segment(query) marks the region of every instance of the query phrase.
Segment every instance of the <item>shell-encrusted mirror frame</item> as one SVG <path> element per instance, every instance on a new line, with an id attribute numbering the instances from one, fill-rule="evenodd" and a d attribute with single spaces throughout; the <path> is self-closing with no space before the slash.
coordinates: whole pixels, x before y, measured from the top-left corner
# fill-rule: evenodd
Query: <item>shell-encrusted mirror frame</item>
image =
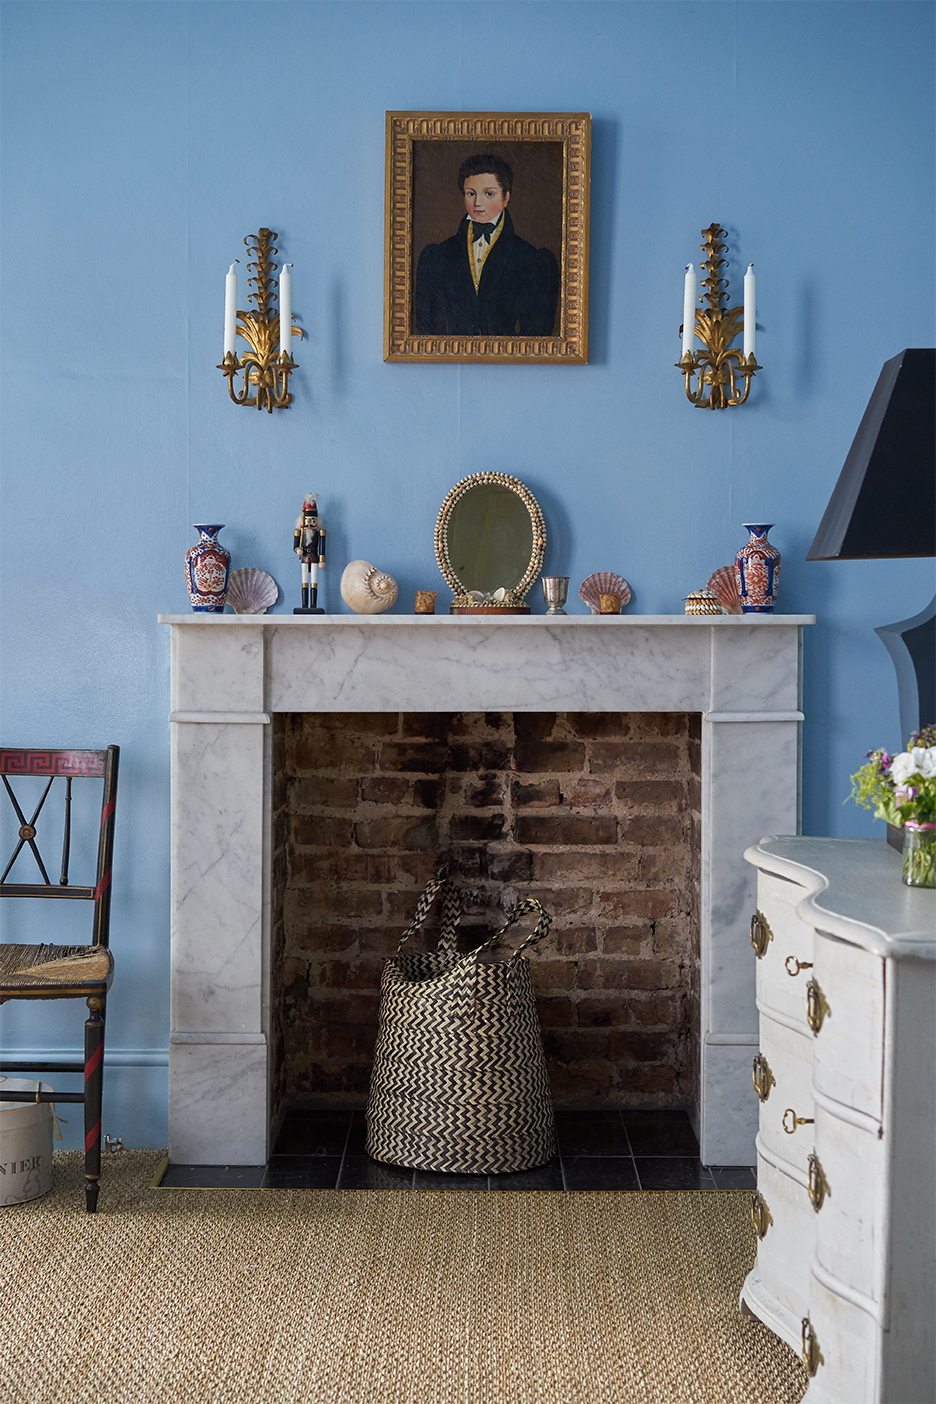
<path id="1" fill-rule="evenodd" d="M 524 596 L 542 572 L 546 542 L 545 522 L 538 502 L 529 490 L 519 479 L 508 474 L 496 472 L 479 472 L 467 476 L 456 483 L 444 500 L 438 514 L 434 540 L 436 557 L 441 573 L 455 597 L 452 608 L 496 613 L 524 609 Z M 480 605 L 477 599 L 469 593 L 454 571 L 448 554 L 447 531 L 452 512 L 458 501 L 471 489 L 487 483 L 507 488 L 519 496 L 530 516 L 533 536 L 532 554 L 527 570 L 515 587 L 507 589 L 502 604 Z"/>

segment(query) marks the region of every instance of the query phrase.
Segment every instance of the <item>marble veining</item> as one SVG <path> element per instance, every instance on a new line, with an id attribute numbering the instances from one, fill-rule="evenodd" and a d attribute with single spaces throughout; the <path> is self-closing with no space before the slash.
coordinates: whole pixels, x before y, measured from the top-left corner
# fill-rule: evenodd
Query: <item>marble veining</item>
<path id="1" fill-rule="evenodd" d="M 753 836 L 797 832 L 799 808 L 800 634 L 813 616 L 534 616 L 501 618 L 386 616 L 160 616 L 172 633 L 172 1037 L 170 1059 L 171 1157 L 182 1164 L 257 1164 L 268 1159 L 268 1033 L 270 716 L 277 711 L 697 711 L 703 715 L 702 842 L 700 909 L 702 1015 L 700 1144 L 704 1164 L 752 1164 L 756 1107 L 751 1104 L 749 1032 L 757 1026 L 748 924 L 754 901 L 754 875 L 741 856 Z"/>

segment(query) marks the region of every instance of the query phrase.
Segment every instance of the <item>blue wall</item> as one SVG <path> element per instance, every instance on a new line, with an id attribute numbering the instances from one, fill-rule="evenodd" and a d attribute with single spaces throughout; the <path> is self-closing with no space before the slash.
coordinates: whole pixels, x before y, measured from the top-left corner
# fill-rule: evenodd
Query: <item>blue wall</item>
<path id="1" fill-rule="evenodd" d="M 932 594 L 932 562 L 805 563 L 808 548 L 883 362 L 904 348 L 934 343 L 933 8 L 929 3 L 733 3 L 729 0 L 610 3 L 37 3 L 3 4 L 3 738 L 6 744 L 119 744 L 123 747 L 114 913 L 119 972 L 110 1006 L 107 1130 L 137 1145 L 164 1145 L 168 1027 L 168 634 L 155 615 L 187 610 L 181 563 L 195 521 L 222 521 L 235 565 L 261 565 L 295 593 L 292 523 L 306 488 L 316 489 L 330 535 L 325 608 L 343 610 L 336 585 L 345 560 L 364 556 L 396 575 L 406 609 L 416 588 L 440 585 L 432 544 L 435 515 L 448 488 L 466 472 L 496 468 L 517 474 L 541 500 L 551 535 L 546 570 L 580 580 L 596 569 L 619 570 L 634 586 L 633 612 L 670 613 L 742 544 L 741 521 L 770 520 L 784 559 L 780 609 L 818 614 L 805 642 L 804 831 L 842 835 L 875 833 L 866 812 L 842 805 L 850 774 L 871 746 L 899 744 L 895 673 L 872 627 L 917 613 Z M 387 109 L 592 111 L 591 363 L 586 367 L 385 365 L 382 360 L 384 114 Z M 717 218 L 729 229 L 733 292 L 748 261 L 758 268 L 759 358 L 765 367 L 744 410 L 696 415 L 676 373 L 684 264 L 699 261 L 700 230 Z M 295 407 L 270 416 L 233 407 L 220 374 L 224 271 L 261 224 L 276 230 L 293 269 L 293 308 L 309 339 L 296 344 Z M 23 1005 L 3 1007 L 4 1047 L 50 1046 Z M 58 1005 L 57 1044 L 77 1046 L 81 1011 Z"/>

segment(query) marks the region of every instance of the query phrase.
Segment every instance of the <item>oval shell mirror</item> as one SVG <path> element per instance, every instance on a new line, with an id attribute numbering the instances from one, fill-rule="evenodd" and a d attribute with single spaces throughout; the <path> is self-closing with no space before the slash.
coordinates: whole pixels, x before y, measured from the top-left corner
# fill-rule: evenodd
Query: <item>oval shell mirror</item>
<path id="1" fill-rule="evenodd" d="M 448 494 L 438 514 L 435 535 L 435 552 L 441 572 L 454 595 L 453 612 L 530 612 L 523 598 L 542 571 L 546 538 L 543 516 L 539 504 L 522 482 L 508 474 L 484 471 L 461 479 Z"/>

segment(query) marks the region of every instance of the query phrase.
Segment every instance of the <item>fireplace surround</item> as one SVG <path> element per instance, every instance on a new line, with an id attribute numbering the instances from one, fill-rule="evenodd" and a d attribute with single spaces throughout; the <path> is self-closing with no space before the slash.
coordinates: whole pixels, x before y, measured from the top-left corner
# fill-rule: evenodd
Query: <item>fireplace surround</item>
<path id="1" fill-rule="evenodd" d="M 749 1076 L 757 1041 L 753 959 L 747 939 L 755 887 L 741 856 L 750 842 L 770 833 L 798 833 L 801 633 L 813 616 L 536 616 L 499 618 L 394 615 L 317 617 L 166 615 L 171 634 L 172 712 L 170 1155 L 175 1163 L 256 1164 L 268 1159 L 270 1131 L 272 715 L 279 712 L 701 712 L 700 1030 L 698 1127 L 702 1160 L 708 1164 L 753 1164 L 757 1103 Z"/>

